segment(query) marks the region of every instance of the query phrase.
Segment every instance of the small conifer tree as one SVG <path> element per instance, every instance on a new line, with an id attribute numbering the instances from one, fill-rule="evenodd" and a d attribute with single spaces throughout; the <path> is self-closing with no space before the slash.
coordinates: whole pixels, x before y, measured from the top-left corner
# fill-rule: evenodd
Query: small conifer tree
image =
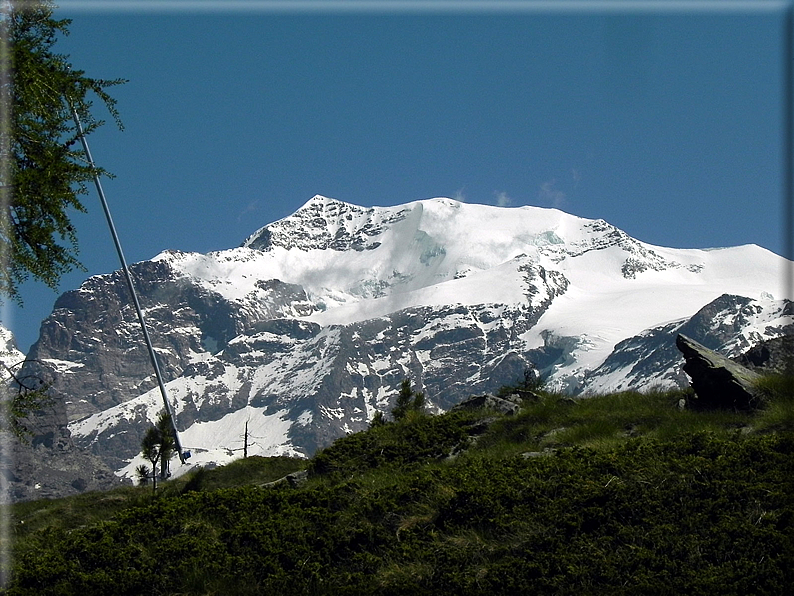
<path id="1" fill-rule="evenodd" d="M 382 411 L 376 411 L 370 423 L 370 427 L 373 428 L 380 426 L 386 425 L 386 420 Z"/>
<path id="2" fill-rule="evenodd" d="M 136 469 L 135 473 L 139 483 L 139 485 L 143 486 L 147 485 L 149 480 L 151 476 L 148 466 L 141 464 Z"/>
<path id="3" fill-rule="evenodd" d="M 175 455 L 175 442 L 172 429 L 171 417 L 167 412 L 163 412 L 159 417 L 156 424 L 148 429 L 141 444 L 141 453 L 151 464 L 151 477 L 147 466 L 139 466 L 138 471 L 139 481 L 144 477 L 153 479 L 153 491 L 156 491 L 158 473 L 157 468 L 158 462 L 160 466 L 159 476 L 163 481 L 170 476 L 169 467 L 170 459 Z M 144 475 L 142 468 L 146 468 Z"/>
<path id="4" fill-rule="evenodd" d="M 158 419 L 156 426 L 159 441 L 160 461 L 160 476 L 163 481 L 170 476 L 170 461 L 175 454 L 175 442 L 173 434 L 173 429 L 171 417 L 167 412 L 163 412 Z"/>
<path id="5" fill-rule="evenodd" d="M 414 391 L 411 387 L 411 383 L 409 379 L 404 379 L 401 384 L 400 393 L 399 393 L 394 407 L 391 412 L 395 420 L 401 420 L 405 418 L 409 412 L 416 412 L 420 413 L 424 412 L 425 402 L 425 397 L 423 392 Z"/>

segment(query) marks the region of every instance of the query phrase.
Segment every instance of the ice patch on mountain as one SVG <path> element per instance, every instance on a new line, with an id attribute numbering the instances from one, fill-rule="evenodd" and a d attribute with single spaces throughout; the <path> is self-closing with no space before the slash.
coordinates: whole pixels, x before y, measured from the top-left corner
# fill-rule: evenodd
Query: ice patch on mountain
<path id="1" fill-rule="evenodd" d="M 203 462 L 222 457 L 240 434 L 230 413 L 246 410 L 267 421 L 268 450 L 308 454 L 344 433 L 365 428 L 377 411 L 388 412 L 404 377 L 426 392 L 431 409 L 442 410 L 473 392 L 497 391 L 500 384 L 516 382 L 528 365 L 543 369 L 555 387 L 574 392 L 590 386 L 604 389 L 640 383 L 642 374 L 612 353 L 641 357 L 652 340 L 664 341 L 657 328 L 686 321 L 724 294 L 753 297 L 785 295 L 781 275 L 785 260 L 755 245 L 714 250 L 672 249 L 642 243 L 602 220 L 591 220 L 537 207 L 500 208 L 437 198 L 390 207 L 359 207 L 316 195 L 293 215 L 262 227 L 237 248 L 205 254 L 165 251 L 151 261 L 133 265 L 177 415 L 180 430 L 208 441 Z M 153 422 L 162 408 L 132 310 L 123 300 L 123 279 L 116 273 L 89 279 L 80 290 L 63 295 L 43 328 L 39 357 L 57 376 L 57 390 L 69 396 L 70 430 L 80 444 L 107 454 L 117 469 L 130 465 L 139 445 L 141 429 Z M 714 311 L 717 332 L 731 327 L 734 350 L 786 324 L 788 313 L 754 312 L 755 306 L 731 299 Z M 659 380 L 648 368 L 647 380 Z M 638 337 L 637 345 L 620 343 Z"/>

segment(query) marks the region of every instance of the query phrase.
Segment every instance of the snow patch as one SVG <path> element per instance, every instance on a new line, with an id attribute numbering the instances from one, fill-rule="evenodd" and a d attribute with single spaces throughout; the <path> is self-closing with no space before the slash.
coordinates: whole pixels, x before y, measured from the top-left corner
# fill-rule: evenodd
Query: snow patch
<path id="1" fill-rule="evenodd" d="M 248 455 L 267 457 L 282 456 L 305 457 L 304 453 L 293 447 L 288 437 L 288 432 L 293 423 L 288 418 L 289 410 L 285 409 L 269 415 L 265 413 L 265 409 L 248 406 L 228 414 L 218 420 L 210 422 L 197 422 L 179 433 L 183 449 L 191 452 L 191 456 L 183 466 L 177 459 L 171 462 L 172 477 L 178 477 L 197 467 L 225 465 L 243 456 L 246 421 L 248 424 Z M 149 464 L 141 455 L 129 459 L 127 464 L 115 472 L 117 476 L 134 480 L 136 467 Z"/>

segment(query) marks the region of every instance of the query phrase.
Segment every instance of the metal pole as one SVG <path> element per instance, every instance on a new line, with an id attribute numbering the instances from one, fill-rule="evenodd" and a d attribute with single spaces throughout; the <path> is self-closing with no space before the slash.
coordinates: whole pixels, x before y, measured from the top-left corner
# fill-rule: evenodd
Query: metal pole
<path id="1" fill-rule="evenodd" d="M 782 162 L 783 170 L 783 242 L 785 299 L 794 300 L 794 269 L 791 261 L 794 260 L 794 86 L 794 75 L 792 71 L 794 66 L 794 7 L 789 3 L 785 9 L 784 16 L 782 61 L 783 65 L 783 123 L 782 128 L 784 137 L 783 144 L 783 158 Z M 790 376 L 794 375 L 794 362 L 789 357 L 785 373 Z"/>
<path id="2" fill-rule="evenodd" d="M 176 422 L 151 339 L 148 332 L 144 317 L 133 282 L 112 218 L 101 184 L 99 175 L 95 172 L 94 179 L 97 190 L 122 267 L 123 272 L 129 289 L 152 363 L 162 396 L 166 412 L 170 415 L 175 444 L 180 460 L 184 464 L 190 456 L 190 452 L 183 452 L 176 426 Z M 77 127 L 78 134 L 89 164 L 97 172 L 76 108 L 72 105 L 72 114 Z"/>
<path id="3" fill-rule="evenodd" d="M 783 142 L 783 205 L 784 241 L 783 256 L 789 261 L 794 260 L 794 87 L 794 77 L 792 73 L 794 66 L 794 15 L 794 8 L 790 3 L 786 8 L 784 14 L 784 26 L 782 59 L 783 65 L 783 123 L 782 128 L 784 137 Z M 786 298 L 794 301 L 794 273 L 790 262 L 786 262 L 785 267 Z"/>

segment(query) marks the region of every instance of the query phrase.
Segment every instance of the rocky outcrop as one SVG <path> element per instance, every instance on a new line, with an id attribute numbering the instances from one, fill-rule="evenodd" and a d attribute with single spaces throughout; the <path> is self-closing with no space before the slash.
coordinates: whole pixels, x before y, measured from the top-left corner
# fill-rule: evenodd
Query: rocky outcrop
<path id="1" fill-rule="evenodd" d="M 683 354 L 686 361 L 683 368 L 690 378 L 696 397 L 692 405 L 698 408 L 727 408 L 739 410 L 751 410 L 760 407 L 763 402 L 763 395 L 754 385 L 761 378 L 759 374 L 709 349 L 684 335 L 678 334 L 675 344 Z"/>
<path id="2" fill-rule="evenodd" d="M 55 400 L 53 404 L 33 413 L 23 421 L 24 428 L 30 433 L 22 440 L 6 431 L 0 432 L 0 445 L 2 452 L 0 459 L 0 472 L 2 487 L 0 502 L 14 502 L 45 498 L 57 498 L 89 491 L 107 490 L 119 485 L 121 481 L 100 458 L 75 445 L 67 427 L 66 411 L 61 402 Z"/>
<path id="3" fill-rule="evenodd" d="M 308 470 L 300 470 L 287 475 L 274 481 L 260 484 L 260 488 L 266 488 L 278 486 L 285 484 L 292 488 L 298 488 L 308 482 L 309 474 Z"/>
<path id="4" fill-rule="evenodd" d="M 343 251 L 352 249 L 356 251 L 373 250 L 381 243 L 373 240 L 384 232 L 388 227 L 405 219 L 410 213 L 410 208 L 406 207 L 395 212 L 385 212 L 381 209 L 356 206 L 317 195 L 294 214 L 258 230 L 243 243 L 244 246 L 264 251 L 273 247 L 311 249 Z"/>
<path id="5" fill-rule="evenodd" d="M 786 374 L 794 376 L 794 334 L 764 341 L 745 352 L 735 359 L 736 362 L 752 370 L 762 373 Z"/>
<path id="6" fill-rule="evenodd" d="M 723 294 L 703 307 L 690 318 L 652 328 L 618 343 L 612 352 L 600 366 L 586 374 L 576 393 L 580 394 L 597 393 L 609 390 L 641 390 L 650 386 L 662 388 L 686 387 L 689 382 L 680 365 L 681 355 L 674 339 L 681 334 L 716 352 L 733 359 L 753 370 L 763 367 L 767 371 L 782 369 L 792 356 L 794 341 L 782 339 L 794 333 L 794 303 L 788 300 L 753 299 L 731 294 Z M 764 340 L 781 336 L 768 343 Z M 745 358 L 741 354 L 749 349 Z"/>
<path id="7" fill-rule="evenodd" d="M 473 396 L 458 404 L 451 409 L 451 411 L 480 410 L 479 409 L 493 410 L 505 415 L 512 415 L 517 414 L 520 408 L 521 398 L 516 395 L 511 395 L 505 398 L 501 398 L 490 394 Z"/>

